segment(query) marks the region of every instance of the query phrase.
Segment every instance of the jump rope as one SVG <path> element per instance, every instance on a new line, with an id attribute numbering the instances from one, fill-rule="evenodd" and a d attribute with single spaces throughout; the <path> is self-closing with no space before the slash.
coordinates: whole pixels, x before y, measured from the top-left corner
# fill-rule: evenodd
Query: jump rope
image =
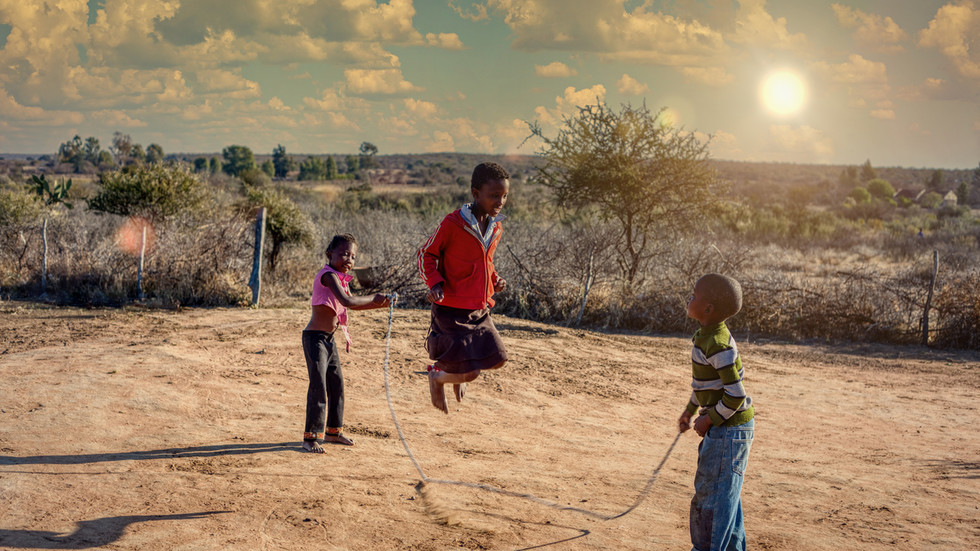
<path id="1" fill-rule="evenodd" d="M 444 524 L 451 524 L 455 523 L 451 513 L 451 509 L 439 503 L 429 490 L 429 485 L 436 484 L 465 487 L 483 490 L 502 495 L 524 499 L 558 510 L 574 512 L 605 521 L 616 519 L 624 516 L 636 509 L 650 494 L 662 468 L 670 456 L 682 433 L 678 432 L 662 459 L 631 506 L 616 514 L 605 514 L 587 509 L 562 504 L 538 497 L 532 494 L 512 491 L 489 485 L 462 481 L 432 478 L 426 475 L 407 442 L 392 403 L 389 379 L 390 346 L 394 307 L 398 297 L 397 293 L 388 294 L 390 300 L 388 324 L 385 340 L 385 350 L 383 367 L 385 392 L 389 410 L 400 440 L 408 456 L 422 480 L 416 486 L 416 490 L 420 495 L 428 513 Z"/>

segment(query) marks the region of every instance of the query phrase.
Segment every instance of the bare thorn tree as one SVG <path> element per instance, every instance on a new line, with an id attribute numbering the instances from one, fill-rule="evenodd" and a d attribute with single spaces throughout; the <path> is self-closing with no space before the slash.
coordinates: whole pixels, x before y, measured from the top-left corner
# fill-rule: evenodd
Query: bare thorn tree
<path id="1" fill-rule="evenodd" d="M 537 179 L 554 191 L 558 205 L 566 214 L 593 211 L 605 220 L 615 220 L 620 231 L 615 243 L 620 270 L 625 281 L 632 284 L 641 276 L 644 267 L 655 254 L 654 239 L 669 239 L 701 222 L 718 204 L 717 177 L 708 162 L 708 141 L 701 142 L 695 134 L 672 126 L 660 117 L 664 109 L 654 115 L 645 105 L 637 107 L 626 105 L 617 113 L 600 101 L 595 105 L 580 107 L 577 115 L 563 118 L 563 125 L 554 138 L 547 137 L 538 123 L 530 123 L 531 134 L 544 142 L 539 151 L 546 163 L 538 170 Z"/>

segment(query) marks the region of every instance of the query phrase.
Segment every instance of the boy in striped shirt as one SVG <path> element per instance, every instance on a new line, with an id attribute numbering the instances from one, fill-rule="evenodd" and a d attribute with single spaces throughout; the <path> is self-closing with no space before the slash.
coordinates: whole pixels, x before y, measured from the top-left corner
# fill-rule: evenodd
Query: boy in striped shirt
<path id="1" fill-rule="evenodd" d="M 695 479 L 695 491 L 690 510 L 690 527 L 693 551 L 745 550 L 746 544 L 740 493 L 754 432 L 754 406 L 743 385 L 743 370 L 737 347 L 725 322 L 741 310 L 742 296 L 740 284 L 731 277 L 718 274 L 707 274 L 697 281 L 687 307 L 688 315 L 702 326 L 693 337 L 692 363 L 693 373 L 691 398 L 679 420 L 680 432 L 688 431 L 695 413 L 699 414 L 694 421 L 694 430 L 703 438 L 699 446 L 698 466 Z"/>

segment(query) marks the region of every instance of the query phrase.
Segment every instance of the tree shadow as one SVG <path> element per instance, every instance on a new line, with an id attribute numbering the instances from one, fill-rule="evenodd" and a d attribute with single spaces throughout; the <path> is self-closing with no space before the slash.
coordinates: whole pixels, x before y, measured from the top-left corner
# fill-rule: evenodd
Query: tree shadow
<path id="1" fill-rule="evenodd" d="M 35 465 L 39 464 L 56 465 L 68 465 L 97 463 L 119 461 L 135 461 L 184 458 L 195 458 L 242 455 L 288 450 L 289 449 L 299 452 L 303 449 L 296 443 L 286 443 L 226 444 L 219 444 L 215 445 L 113 453 L 66 455 L 44 455 L 20 457 L 12 456 L 0 456 L 0 465 Z"/>
<path id="2" fill-rule="evenodd" d="M 102 518 L 77 522 L 76 531 L 70 534 L 39 530 L 24 530 L 0 529 L 0 545 L 12 547 L 42 549 L 88 549 L 106 546 L 120 539 L 128 526 L 134 523 L 164 520 L 188 520 L 205 518 L 209 515 L 230 513 L 232 511 L 210 511 L 206 512 L 164 515 L 133 515 Z"/>
<path id="3" fill-rule="evenodd" d="M 980 461 L 948 460 L 933 460 L 926 463 L 933 469 L 937 471 L 943 476 L 951 479 L 955 478 L 966 479 L 980 479 Z"/>

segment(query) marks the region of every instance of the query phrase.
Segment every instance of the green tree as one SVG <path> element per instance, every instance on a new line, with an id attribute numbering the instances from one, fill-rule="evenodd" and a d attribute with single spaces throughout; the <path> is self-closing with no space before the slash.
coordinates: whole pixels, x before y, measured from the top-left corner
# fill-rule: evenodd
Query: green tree
<path id="1" fill-rule="evenodd" d="M 890 199 L 894 197 L 895 193 L 895 189 L 887 180 L 876 178 L 867 182 L 867 190 L 873 197 L 881 199 Z"/>
<path id="2" fill-rule="evenodd" d="M 73 171 L 77 173 L 81 172 L 81 168 L 85 160 L 84 142 L 79 135 L 75 135 L 72 139 L 63 143 L 59 146 L 58 157 L 59 162 L 68 163 L 73 165 Z"/>
<path id="3" fill-rule="evenodd" d="M 530 124 L 531 136 L 536 136 L 544 142 L 540 152 L 545 164 L 537 169 L 537 179 L 553 190 L 558 205 L 566 214 L 596 210 L 603 219 L 615 220 L 620 232 L 615 242 L 620 270 L 626 280 L 632 284 L 651 257 L 653 242 L 691 227 L 717 206 L 717 176 L 708 162 L 708 142 L 699 142 L 693 132 L 683 132 L 663 122 L 660 117 L 664 109 L 654 115 L 646 106 L 636 107 L 627 104 L 617 113 L 600 101 L 595 105 L 580 107 L 577 116 L 565 117 L 556 137 L 547 137 L 537 123 Z"/>
<path id="4" fill-rule="evenodd" d="M 970 191 L 969 186 L 966 181 L 962 181 L 958 186 L 956 190 L 957 201 L 958 205 L 963 206 L 968 206 Z"/>
<path id="5" fill-rule="evenodd" d="M 346 172 L 349 174 L 354 174 L 360 170 L 360 158 L 352 155 L 348 155 L 345 159 L 346 167 Z"/>
<path id="6" fill-rule="evenodd" d="M 273 150 L 274 177 L 279 178 L 286 178 L 288 174 L 293 168 L 294 162 L 292 158 L 287 155 L 285 147 L 280 144 Z"/>
<path id="7" fill-rule="evenodd" d="M 131 151 L 131 158 L 137 162 L 141 163 L 145 162 L 146 158 L 146 154 L 141 144 L 135 143 L 137 144 L 133 144 Z"/>
<path id="8" fill-rule="evenodd" d="M 839 184 L 842 189 L 852 189 L 860 184 L 856 167 L 851 166 L 845 168 L 841 173 L 839 177 Z"/>
<path id="9" fill-rule="evenodd" d="M 943 199 L 942 195 L 934 191 L 931 191 L 924 194 L 920 200 L 919 203 L 922 207 L 931 209 L 938 207 L 942 203 Z"/>
<path id="10" fill-rule="evenodd" d="M 330 180 L 334 180 L 338 178 L 339 173 L 337 164 L 332 155 L 327 157 L 325 165 L 325 175 L 326 179 Z"/>
<path id="11" fill-rule="evenodd" d="M 146 162 L 151 164 L 158 163 L 162 162 L 164 158 L 164 151 L 162 147 L 158 144 L 153 143 L 148 146 L 146 152 Z"/>
<path id="12" fill-rule="evenodd" d="M 311 180 L 322 180 L 326 178 L 326 168 L 323 162 L 319 157 L 313 156 L 309 156 L 304 160 L 300 164 L 298 180 L 302 181 Z"/>
<path id="13" fill-rule="evenodd" d="M 32 175 L 32 181 L 35 193 L 48 208 L 49 214 L 58 205 L 62 205 L 69 209 L 73 209 L 73 204 L 68 201 L 68 193 L 72 184 L 71 179 L 61 181 L 53 186 L 49 183 L 44 175 Z M 47 232 L 47 214 L 42 221 L 42 262 L 41 285 L 42 298 L 46 293 L 47 281 L 47 255 L 48 251 Z"/>
<path id="14" fill-rule="evenodd" d="M 207 197 L 207 188 L 185 165 L 167 165 L 158 163 L 135 167 L 129 170 L 119 170 L 100 174 L 99 181 L 100 190 L 88 200 L 88 206 L 91 210 L 125 216 L 135 216 L 144 217 L 155 222 L 171 217 L 181 212 L 199 207 Z"/>
<path id="15" fill-rule="evenodd" d="M 109 151 L 105 150 L 101 150 L 99 154 L 97 165 L 103 170 L 111 168 L 116 165 L 115 164 L 113 156 Z"/>
<path id="16" fill-rule="evenodd" d="M 196 157 L 193 163 L 195 172 L 201 173 L 208 170 L 209 160 L 205 157 Z"/>
<path id="17" fill-rule="evenodd" d="M 254 156 L 250 148 L 239 145 L 232 145 L 223 149 L 222 155 L 224 160 L 222 167 L 225 173 L 236 177 L 242 171 L 252 169 L 256 167 Z"/>
<path id="18" fill-rule="evenodd" d="M 877 173 L 871 164 L 870 160 L 866 160 L 863 166 L 862 164 L 860 179 L 861 183 L 866 183 L 870 181 L 878 178 Z"/>
<path id="19" fill-rule="evenodd" d="M 110 152 L 114 155 L 117 165 L 124 166 L 129 163 L 132 155 L 133 143 L 131 137 L 127 134 L 116 131 L 113 136 L 112 143 L 110 147 Z"/>
<path id="20" fill-rule="evenodd" d="M 274 272 L 277 265 L 278 258 L 284 245 L 293 243 L 312 246 L 313 242 L 313 224 L 309 217 L 292 201 L 281 190 L 270 187 L 254 187 L 246 185 L 245 190 L 246 199 L 245 206 L 248 211 L 261 206 L 266 206 L 267 234 L 272 242 L 268 255 L 268 264 L 270 272 Z"/>
<path id="21" fill-rule="evenodd" d="M 871 202 L 872 196 L 870 192 L 866 189 L 862 187 L 855 187 L 847 196 L 851 198 L 858 204 L 863 204 Z"/>
<path id="22" fill-rule="evenodd" d="M 932 174 L 927 182 L 926 187 L 928 190 L 937 192 L 942 191 L 944 178 L 944 173 L 940 170 L 935 170 Z"/>
<path id="23" fill-rule="evenodd" d="M 366 141 L 361 143 L 359 150 L 360 153 L 359 158 L 359 167 L 362 169 L 368 169 L 377 167 L 377 164 L 375 156 L 379 149 L 372 143 Z"/>
<path id="24" fill-rule="evenodd" d="M 218 157 L 211 157 L 209 164 L 209 170 L 211 174 L 216 174 L 222 171 L 222 160 Z"/>
<path id="25" fill-rule="evenodd" d="M 101 147 L 98 139 L 94 137 L 89 137 L 85 140 L 84 147 L 84 159 L 94 165 L 100 165 L 100 159 Z"/>
<path id="26" fill-rule="evenodd" d="M 268 175 L 270 178 L 275 176 L 275 168 L 274 164 L 272 160 L 267 160 L 262 163 L 260 167 L 261 171 Z"/>

